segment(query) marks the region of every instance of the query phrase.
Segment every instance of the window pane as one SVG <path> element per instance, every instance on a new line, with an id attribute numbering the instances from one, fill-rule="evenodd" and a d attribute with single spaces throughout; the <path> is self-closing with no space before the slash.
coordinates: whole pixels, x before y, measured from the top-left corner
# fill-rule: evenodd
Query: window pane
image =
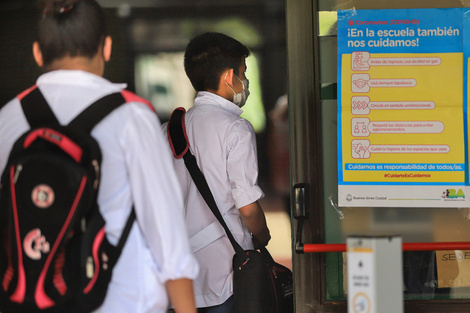
<path id="1" fill-rule="evenodd" d="M 394 1 L 382 0 L 345 1 L 337 0 L 318 0 L 318 6 L 321 11 L 318 16 L 319 30 L 319 43 L 321 90 L 324 190 L 325 243 L 345 243 L 348 236 L 360 234 L 375 235 L 401 235 L 404 242 L 433 242 L 466 241 L 470 238 L 470 208 L 377 208 L 369 207 L 359 208 L 337 207 L 337 126 L 336 76 L 337 72 L 335 10 L 351 9 L 436 8 L 469 7 L 470 1 L 464 0 L 431 1 L 427 0 L 398 0 Z M 403 254 L 404 275 L 403 280 L 405 299 L 470 299 L 470 264 L 470 251 L 410 251 Z M 326 258 L 326 288 L 328 300 L 346 300 L 347 294 L 345 278 L 346 274 L 345 260 L 347 255 L 340 253 L 327 253 Z"/>

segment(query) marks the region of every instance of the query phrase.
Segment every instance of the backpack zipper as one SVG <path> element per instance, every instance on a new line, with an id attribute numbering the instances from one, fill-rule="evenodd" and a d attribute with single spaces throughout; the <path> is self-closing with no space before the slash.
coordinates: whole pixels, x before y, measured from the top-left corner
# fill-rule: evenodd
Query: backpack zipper
<path id="1" fill-rule="evenodd" d="M 95 179 L 93 183 L 93 187 L 96 191 L 98 189 L 100 177 L 100 167 L 98 162 L 96 159 L 92 161 L 92 165 L 94 169 L 95 173 Z"/>
<path id="2" fill-rule="evenodd" d="M 16 167 L 14 178 L 14 180 L 13 180 L 16 185 L 16 183 L 20 173 L 21 172 L 23 168 L 21 164 L 18 164 Z"/>

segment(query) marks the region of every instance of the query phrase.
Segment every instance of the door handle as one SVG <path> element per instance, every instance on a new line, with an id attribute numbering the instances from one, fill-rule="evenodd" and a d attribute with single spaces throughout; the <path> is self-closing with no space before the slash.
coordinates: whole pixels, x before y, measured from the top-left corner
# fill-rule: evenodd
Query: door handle
<path id="1" fill-rule="evenodd" d="M 304 221 L 308 218 L 310 212 L 309 211 L 308 202 L 309 198 L 308 185 L 307 183 L 300 183 L 293 186 L 293 216 L 297 221 L 297 230 L 295 242 L 295 249 L 296 253 L 304 253 L 304 249 L 302 241 L 302 233 Z"/>

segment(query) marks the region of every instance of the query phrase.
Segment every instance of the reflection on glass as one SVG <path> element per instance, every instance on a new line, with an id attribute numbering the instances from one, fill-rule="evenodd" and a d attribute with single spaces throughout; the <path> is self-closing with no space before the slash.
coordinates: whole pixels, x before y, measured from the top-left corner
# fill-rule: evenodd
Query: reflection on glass
<path id="1" fill-rule="evenodd" d="M 136 92 L 143 97 L 151 101 L 162 122 L 167 121 L 175 108 L 182 107 L 188 109 L 192 106 L 195 95 L 195 91 L 185 73 L 183 64 L 184 52 L 167 52 L 169 53 L 143 54 L 136 57 L 135 70 L 135 80 Z M 256 55 L 252 54 L 246 61 L 247 65 L 247 70 L 246 75 L 250 82 L 249 86 L 250 94 L 246 104 L 243 108 L 242 116 L 251 122 L 256 132 L 260 132 L 264 130 L 266 125 L 266 118 L 263 104 L 261 96 L 261 89 L 259 67 Z"/>
<path id="2" fill-rule="evenodd" d="M 133 44 L 138 51 L 146 51 L 136 56 L 135 61 L 135 80 L 136 92 L 152 102 L 162 122 L 168 120 L 173 110 L 177 107 L 182 107 L 189 109 L 193 104 L 195 92 L 184 71 L 183 61 L 185 48 L 190 39 L 201 33 L 209 31 L 224 33 L 238 40 L 252 50 L 252 54 L 246 61 L 248 70 L 246 74 L 250 82 L 249 86 L 251 94 L 244 108 L 242 116 L 251 122 L 256 132 L 262 132 L 266 126 L 266 118 L 262 100 L 259 67 L 259 60 L 256 55 L 256 50 L 263 45 L 263 37 L 255 26 L 242 17 L 234 15 L 230 17 L 207 19 L 202 18 L 180 19 L 164 19 L 154 20 L 138 19 L 133 22 L 131 27 Z"/>
<path id="3" fill-rule="evenodd" d="M 243 108 L 243 112 L 241 116 L 246 119 L 252 124 L 254 128 L 256 133 L 262 132 L 266 126 L 266 116 L 262 99 L 261 95 L 262 95 L 261 89 L 258 59 L 255 52 L 246 59 L 247 69 L 246 76 L 249 80 L 249 85 L 250 95 L 248 98 L 247 102 Z"/>
<path id="4" fill-rule="evenodd" d="M 177 107 L 184 107 L 187 109 L 191 108 L 195 94 L 194 90 L 184 71 L 183 64 L 183 58 L 184 52 L 169 53 L 145 54 L 137 56 L 135 63 L 135 80 L 136 92 L 143 97 L 151 101 L 157 113 L 162 121 L 168 120 L 173 110 Z"/>
<path id="5" fill-rule="evenodd" d="M 319 30 L 318 36 L 336 36 L 337 32 L 337 12 L 335 11 L 320 11 L 322 12 L 318 12 Z"/>

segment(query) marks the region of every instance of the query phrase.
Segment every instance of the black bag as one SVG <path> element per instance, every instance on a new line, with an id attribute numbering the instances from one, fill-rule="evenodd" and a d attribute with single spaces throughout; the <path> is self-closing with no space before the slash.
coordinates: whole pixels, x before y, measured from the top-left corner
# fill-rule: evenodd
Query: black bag
<path id="1" fill-rule="evenodd" d="M 284 266 L 275 262 L 267 249 L 264 246 L 260 251 L 252 250 L 245 251 L 246 257 L 240 258 L 238 254 L 234 255 L 233 265 L 234 275 L 234 287 L 235 305 L 234 312 L 289 313 L 293 312 L 293 279 L 291 270 Z"/>
<path id="2" fill-rule="evenodd" d="M 18 139 L 11 150 L 1 181 L 0 226 L 0 312 L 89 312 L 100 306 L 104 298 L 115 265 L 130 231 L 135 215 L 133 209 L 117 246 L 111 245 L 106 238 L 104 221 L 98 208 L 97 199 L 100 176 L 101 152 L 97 142 L 90 134 L 94 126 L 111 111 L 127 101 L 120 93 L 111 94 L 97 101 L 86 109 L 67 126 L 61 126 L 38 88 L 35 88 L 20 100 L 22 107 L 31 129 Z"/>
<path id="3" fill-rule="evenodd" d="M 293 276 L 292 271 L 288 268 L 280 264 L 275 262 L 265 247 L 260 250 L 264 258 L 265 258 L 271 280 L 272 286 L 270 289 L 273 290 L 274 294 L 275 305 L 278 309 L 271 312 L 284 313 L 289 313 L 294 312 L 294 307 Z"/>
<path id="4" fill-rule="evenodd" d="M 275 262 L 266 248 L 255 250 L 244 250 L 235 240 L 219 211 L 206 180 L 189 148 L 189 142 L 185 131 L 184 122 L 185 108 L 176 108 L 172 114 L 167 128 L 170 145 L 175 158 L 183 158 L 186 166 L 205 201 L 223 227 L 235 251 L 233 262 L 234 279 L 233 283 L 235 307 L 233 313 L 288 313 L 293 312 L 293 281 L 292 272 L 287 268 Z"/>

